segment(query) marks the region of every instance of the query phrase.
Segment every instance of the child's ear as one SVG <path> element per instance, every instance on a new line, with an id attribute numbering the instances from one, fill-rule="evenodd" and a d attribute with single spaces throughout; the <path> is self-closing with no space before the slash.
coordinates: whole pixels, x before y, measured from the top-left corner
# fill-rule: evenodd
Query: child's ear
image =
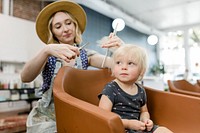
<path id="1" fill-rule="evenodd" d="M 145 71 L 143 69 L 140 73 L 139 78 L 138 76 L 138 81 L 142 80 L 145 73 Z"/>
<path id="2" fill-rule="evenodd" d="M 114 77 L 114 73 L 112 72 L 111 76 Z"/>
<path id="3" fill-rule="evenodd" d="M 114 66 L 115 64 L 113 59 L 112 58 L 111 64 L 111 68 L 110 69 L 112 74 L 110 75 L 114 77 L 114 71 L 113 73 Z"/>
<path id="4" fill-rule="evenodd" d="M 111 76 L 114 77 L 113 67 L 109 69 L 111 70 Z"/>

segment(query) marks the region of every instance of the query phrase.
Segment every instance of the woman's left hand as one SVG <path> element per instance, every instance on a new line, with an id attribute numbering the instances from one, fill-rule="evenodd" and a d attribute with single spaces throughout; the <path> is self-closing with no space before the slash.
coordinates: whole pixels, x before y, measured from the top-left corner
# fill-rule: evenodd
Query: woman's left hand
<path id="1" fill-rule="evenodd" d="M 113 34 L 115 33 L 110 33 L 110 34 L 106 39 L 106 40 L 102 42 L 101 47 L 104 48 L 117 48 L 124 44 L 124 42 L 117 36 Z"/>

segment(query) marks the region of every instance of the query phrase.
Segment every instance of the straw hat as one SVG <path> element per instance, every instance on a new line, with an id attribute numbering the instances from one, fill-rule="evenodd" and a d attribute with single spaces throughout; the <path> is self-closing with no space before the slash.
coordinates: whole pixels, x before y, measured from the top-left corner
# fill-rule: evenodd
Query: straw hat
<path id="1" fill-rule="evenodd" d="M 72 14 L 76 19 L 78 23 L 80 29 L 82 33 L 84 32 L 86 25 L 87 20 L 85 11 L 84 10 L 81 6 L 76 3 L 69 0 L 62 0 L 51 3 L 42 9 L 42 10 L 37 17 L 36 22 L 36 30 L 37 34 L 41 40 L 42 41 L 46 44 L 47 44 L 48 38 L 48 22 L 50 18 L 55 12 L 60 11 L 66 11 Z"/>

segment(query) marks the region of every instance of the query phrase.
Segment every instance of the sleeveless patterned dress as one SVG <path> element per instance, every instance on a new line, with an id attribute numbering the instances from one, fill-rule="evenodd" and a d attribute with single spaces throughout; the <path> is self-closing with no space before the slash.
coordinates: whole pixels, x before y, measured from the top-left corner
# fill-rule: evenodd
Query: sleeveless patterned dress
<path id="1" fill-rule="evenodd" d="M 41 99 L 37 101 L 37 103 L 31 111 L 28 116 L 26 126 L 27 124 L 27 133 L 52 133 L 56 132 L 56 128 L 55 109 L 53 99 L 52 89 L 53 83 L 53 81 L 60 67 L 62 67 L 62 61 L 61 61 L 55 57 L 51 56 L 48 59 L 48 60 L 42 73 L 43 80 L 43 84 L 42 87 L 36 92 L 37 97 L 39 94 L 41 97 Z M 91 50 L 81 49 L 79 58 L 76 58 L 76 60 L 74 66 L 75 68 L 80 69 L 87 69 L 89 65 L 88 62 L 88 57 L 96 53 L 95 51 Z"/>

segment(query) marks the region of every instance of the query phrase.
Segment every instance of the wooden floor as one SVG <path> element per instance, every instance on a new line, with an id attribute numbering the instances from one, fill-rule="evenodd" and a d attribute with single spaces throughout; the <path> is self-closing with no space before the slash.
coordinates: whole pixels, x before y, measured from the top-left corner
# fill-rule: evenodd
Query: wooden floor
<path id="1" fill-rule="evenodd" d="M 0 119 L 12 116 L 14 116 L 22 114 L 28 114 L 29 112 L 29 110 L 17 110 L 13 111 L 5 112 L 0 112 Z"/>
<path id="2" fill-rule="evenodd" d="M 26 133 L 26 119 L 29 112 L 26 110 L 15 110 L 17 111 L 4 112 L 0 112 L 0 133 Z"/>

